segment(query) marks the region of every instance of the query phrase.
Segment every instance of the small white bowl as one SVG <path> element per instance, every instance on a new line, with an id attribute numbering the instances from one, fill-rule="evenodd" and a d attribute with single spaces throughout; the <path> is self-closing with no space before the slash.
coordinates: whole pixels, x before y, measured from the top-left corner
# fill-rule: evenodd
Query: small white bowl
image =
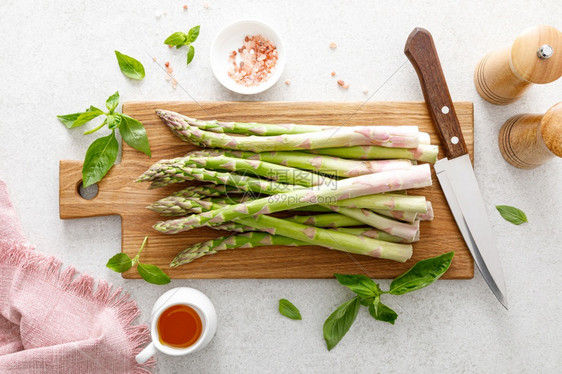
<path id="1" fill-rule="evenodd" d="M 211 47 L 211 65 L 214 75 L 221 84 L 228 89 L 234 92 L 242 94 L 255 94 L 263 92 L 273 86 L 279 79 L 282 75 L 286 59 L 285 50 L 281 39 L 277 33 L 270 27 L 262 22 L 251 20 L 244 20 L 235 22 L 227 26 L 216 35 Z M 240 84 L 227 75 L 230 68 L 229 58 L 231 51 L 237 51 L 243 44 L 244 38 L 249 35 L 261 35 L 268 39 L 276 46 L 278 54 L 278 59 L 276 65 L 269 78 L 256 86 L 247 87 Z"/>

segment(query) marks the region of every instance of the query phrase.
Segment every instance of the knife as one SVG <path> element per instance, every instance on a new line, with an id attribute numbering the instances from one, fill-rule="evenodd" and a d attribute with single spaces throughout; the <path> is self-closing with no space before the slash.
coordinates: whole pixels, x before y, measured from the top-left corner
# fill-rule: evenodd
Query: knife
<path id="1" fill-rule="evenodd" d="M 455 220 L 479 270 L 493 293 L 504 307 L 508 308 L 505 283 L 499 256 L 485 207 L 469 156 L 468 151 L 446 82 L 431 34 L 423 28 L 415 28 L 408 37 L 404 52 L 416 70 L 428 109 L 441 140 L 446 158 L 437 161 L 434 166 L 439 181 Z"/>

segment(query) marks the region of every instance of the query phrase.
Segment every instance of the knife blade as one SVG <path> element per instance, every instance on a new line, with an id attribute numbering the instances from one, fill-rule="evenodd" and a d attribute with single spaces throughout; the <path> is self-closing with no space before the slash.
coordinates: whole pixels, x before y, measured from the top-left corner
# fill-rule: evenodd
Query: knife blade
<path id="1" fill-rule="evenodd" d="M 490 226 L 486 210 L 470 159 L 466 145 L 431 34 L 423 28 L 415 28 L 408 37 L 404 52 L 416 70 L 428 109 L 441 140 L 446 157 L 436 162 L 434 166 L 437 176 L 455 220 L 479 270 L 493 293 L 504 307 L 508 308 L 505 282 L 498 251 L 496 247 L 493 233 Z"/>

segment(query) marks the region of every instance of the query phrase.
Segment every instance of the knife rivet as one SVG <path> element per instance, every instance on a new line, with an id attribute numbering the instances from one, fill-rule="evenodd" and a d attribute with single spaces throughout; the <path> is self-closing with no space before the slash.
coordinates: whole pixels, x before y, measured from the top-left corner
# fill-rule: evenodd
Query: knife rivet
<path id="1" fill-rule="evenodd" d="M 442 113 L 444 114 L 448 114 L 449 112 L 449 107 L 447 106 L 443 106 L 441 109 Z"/>
<path id="2" fill-rule="evenodd" d="M 459 140 L 459 138 L 455 136 L 454 135 L 451 139 L 451 143 L 455 145 L 458 144 Z"/>

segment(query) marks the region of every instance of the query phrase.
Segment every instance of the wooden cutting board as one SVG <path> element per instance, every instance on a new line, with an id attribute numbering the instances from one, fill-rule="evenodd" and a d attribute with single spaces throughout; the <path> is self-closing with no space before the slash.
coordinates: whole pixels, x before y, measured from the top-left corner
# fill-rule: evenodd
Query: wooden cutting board
<path id="1" fill-rule="evenodd" d="M 160 234 L 150 227 L 162 217 L 144 208 L 149 204 L 187 185 L 183 184 L 148 191 L 148 183 L 132 182 L 151 165 L 161 159 L 178 157 L 195 148 L 176 138 L 153 112 L 158 108 L 172 110 L 195 118 L 268 123 L 294 123 L 343 126 L 352 125 L 418 125 L 421 131 L 430 132 L 432 144 L 440 144 L 424 102 L 375 102 L 371 103 L 299 102 L 132 102 L 123 104 L 123 112 L 141 121 L 146 127 L 152 151 L 152 159 L 124 144 L 121 163 L 114 166 L 100 183 L 98 195 L 90 200 L 83 199 L 78 192 L 81 181 L 82 161 L 60 160 L 60 218 L 65 219 L 109 215 L 120 215 L 122 220 L 122 251 L 134 257 L 146 234 L 150 237 L 140 259 L 144 262 L 160 266 L 173 278 L 330 278 L 335 273 L 362 273 L 374 278 L 393 278 L 411 267 L 416 261 L 454 250 L 456 254 L 449 270 L 443 278 L 472 278 L 474 269 L 473 261 L 450 212 L 436 177 L 433 174 L 433 186 L 409 192 L 426 196 L 434 205 L 435 221 L 421 223 L 421 241 L 415 244 L 413 258 L 404 264 L 310 246 L 304 247 L 267 247 L 226 251 L 199 259 L 190 264 L 173 269 L 167 267 L 177 252 L 192 244 L 225 234 L 209 228 L 202 228 L 175 235 Z M 455 107 L 471 156 L 473 152 L 473 103 L 460 101 Z M 131 270 L 123 274 L 124 278 L 140 278 L 136 271 Z"/>

